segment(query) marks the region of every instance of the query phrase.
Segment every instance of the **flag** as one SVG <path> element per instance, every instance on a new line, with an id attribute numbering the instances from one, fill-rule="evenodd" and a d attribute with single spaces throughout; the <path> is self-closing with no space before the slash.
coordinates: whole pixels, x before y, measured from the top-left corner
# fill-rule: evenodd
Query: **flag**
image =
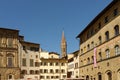
<path id="1" fill-rule="evenodd" d="M 94 68 L 98 67 L 97 66 L 97 61 L 96 56 L 97 50 L 98 49 L 94 48 Z"/>

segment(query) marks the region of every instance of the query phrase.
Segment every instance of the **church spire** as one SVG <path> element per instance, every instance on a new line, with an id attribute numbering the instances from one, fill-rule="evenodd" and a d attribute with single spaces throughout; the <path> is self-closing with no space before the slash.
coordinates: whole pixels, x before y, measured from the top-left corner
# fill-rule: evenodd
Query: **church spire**
<path id="1" fill-rule="evenodd" d="M 67 45 L 66 40 L 64 34 L 64 30 L 62 33 L 61 46 L 61 51 L 62 55 L 61 56 L 62 58 L 66 58 L 67 56 Z"/>

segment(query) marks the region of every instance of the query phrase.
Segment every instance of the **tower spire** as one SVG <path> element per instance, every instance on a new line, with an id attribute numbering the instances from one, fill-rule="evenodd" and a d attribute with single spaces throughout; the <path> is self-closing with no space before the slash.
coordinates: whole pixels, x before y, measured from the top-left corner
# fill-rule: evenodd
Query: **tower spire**
<path id="1" fill-rule="evenodd" d="M 67 56 L 67 45 L 64 33 L 64 30 L 62 33 L 61 46 L 61 55 L 62 53 L 61 57 L 63 58 L 66 58 Z"/>

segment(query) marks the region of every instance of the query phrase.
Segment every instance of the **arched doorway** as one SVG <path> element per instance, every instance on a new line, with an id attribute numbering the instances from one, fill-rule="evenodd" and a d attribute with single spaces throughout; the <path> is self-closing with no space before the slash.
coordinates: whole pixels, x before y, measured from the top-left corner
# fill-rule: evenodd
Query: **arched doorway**
<path id="1" fill-rule="evenodd" d="M 117 80 L 120 80 L 120 68 L 117 73 Z"/>
<path id="2" fill-rule="evenodd" d="M 89 76 L 87 74 L 86 79 L 87 80 L 89 80 Z"/>
<path id="3" fill-rule="evenodd" d="M 112 72 L 110 71 L 106 73 L 107 77 L 107 79 L 105 80 L 112 80 Z"/>
<path id="4" fill-rule="evenodd" d="M 106 74 L 105 80 L 112 80 L 112 72 L 111 71 L 107 71 Z"/>
<path id="5" fill-rule="evenodd" d="M 102 75 L 100 71 L 98 74 L 98 80 L 102 80 Z"/>

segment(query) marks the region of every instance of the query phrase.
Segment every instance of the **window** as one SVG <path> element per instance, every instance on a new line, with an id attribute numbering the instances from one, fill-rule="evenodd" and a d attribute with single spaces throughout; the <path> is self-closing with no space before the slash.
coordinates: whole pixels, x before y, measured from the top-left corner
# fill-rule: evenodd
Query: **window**
<path id="1" fill-rule="evenodd" d="M 99 59 L 102 60 L 102 55 L 100 51 L 99 54 Z"/>
<path id="2" fill-rule="evenodd" d="M 49 64 L 46 62 L 44 62 L 44 66 L 47 66 Z"/>
<path id="3" fill-rule="evenodd" d="M 51 79 L 55 78 L 53 77 L 55 76 L 51 76 Z"/>
<path id="4" fill-rule="evenodd" d="M 50 66 L 53 66 L 53 63 L 51 61 Z"/>
<path id="5" fill-rule="evenodd" d="M 106 16 L 105 19 L 105 23 L 109 22 L 108 21 L 108 16 Z"/>
<path id="6" fill-rule="evenodd" d="M 40 79 L 44 79 L 45 77 L 44 76 L 40 76 Z"/>
<path id="7" fill-rule="evenodd" d="M 12 47 L 13 45 L 13 40 L 12 36 L 9 36 L 8 39 L 8 43 L 7 47 Z"/>
<path id="8" fill-rule="evenodd" d="M 83 65 L 83 61 L 81 59 L 81 67 Z"/>
<path id="9" fill-rule="evenodd" d="M 14 79 L 14 76 L 11 74 L 9 74 L 8 77 L 8 79 Z"/>
<path id="10" fill-rule="evenodd" d="M 35 74 L 39 74 L 39 71 L 37 70 L 36 69 Z"/>
<path id="11" fill-rule="evenodd" d="M 43 62 L 40 62 L 41 67 L 43 64 Z"/>
<path id="12" fill-rule="evenodd" d="M 83 54 L 83 49 L 81 49 L 81 54 Z"/>
<path id="13" fill-rule="evenodd" d="M 94 42 L 91 42 L 91 48 L 94 48 Z"/>
<path id="14" fill-rule="evenodd" d="M 34 74 L 34 71 L 32 70 L 30 70 L 30 74 Z"/>
<path id="15" fill-rule="evenodd" d="M 103 43 L 102 42 L 102 39 L 100 35 L 98 38 L 99 40 L 99 44 Z"/>
<path id="16" fill-rule="evenodd" d="M 48 70 L 46 69 L 44 69 L 44 73 L 48 73 Z"/>
<path id="17" fill-rule="evenodd" d="M 60 65 L 58 64 L 60 63 L 56 62 L 56 66 Z"/>
<path id="18" fill-rule="evenodd" d="M 94 56 L 90 57 L 92 58 L 92 63 L 94 60 Z"/>
<path id="19" fill-rule="evenodd" d="M 35 67 L 39 67 L 39 62 L 35 62 Z"/>
<path id="20" fill-rule="evenodd" d="M 33 59 L 30 59 L 30 67 L 33 67 Z"/>
<path id="21" fill-rule="evenodd" d="M 106 31 L 105 36 L 106 37 L 106 41 L 110 40 L 109 39 L 109 31 Z"/>
<path id="22" fill-rule="evenodd" d="M 61 73 L 65 73 L 65 70 L 63 69 L 62 68 Z"/>
<path id="23" fill-rule="evenodd" d="M 90 64 L 90 58 L 86 59 L 88 60 L 87 63 Z"/>
<path id="24" fill-rule="evenodd" d="M 101 29 L 101 23 L 98 24 L 98 29 Z"/>
<path id="25" fill-rule="evenodd" d="M 117 24 L 114 28 L 114 30 L 115 36 L 119 35 L 119 26 Z"/>
<path id="26" fill-rule="evenodd" d="M 50 73 L 54 73 L 53 69 L 50 69 Z"/>
<path id="27" fill-rule="evenodd" d="M 27 74 L 27 70 L 22 70 L 21 73 L 23 74 Z"/>
<path id="28" fill-rule="evenodd" d="M 39 51 L 39 48 L 35 47 L 30 47 L 30 50 L 33 51 Z"/>
<path id="29" fill-rule="evenodd" d="M 89 51 L 90 49 L 90 45 L 88 43 L 87 48 Z"/>
<path id="30" fill-rule="evenodd" d="M 59 71 L 60 70 L 56 69 L 56 73 L 59 73 Z"/>
<path id="31" fill-rule="evenodd" d="M 26 58 L 23 58 L 22 61 L 22 66 L 26 66 Z"/>
<path id="32" fill-rule="evenodd" d="M 66 63 L 61 63 L 61 66 L 64 66 L 65 64 Z"/>
<path id="33" fill-rule="evenodd" d="M 50 79 L 50 76 L 46 76 L 47 79 Z"/>
<path id="34" fill-rule="evenodd" d="M 56 76 L 56 79 L 60 78 L 58 77 L 60 76 Z"/>
<path id="35" fill-rule="evenodd" d="M 43 69 L 40 69 L 40 73 L 43 73 Z"/>
<path id="36" fill-rule="evenodd" d="M 118 45 L 116 45 L 115 48 L 115 55 L 116 55 L 120 54 L 120 50 Z"/>
<path id="37" fill-rule="evenodd" d="M 106 58 L 109 58 L 110 56 L 110 52 L 108 48 L 106 51 Z"/>
<path id="38" fill-rule="evenodd" d="M 78 68 L 78 63 L 75 63 L 75 68 Z"/>
<path id="39" fill-rule="evenodd" d="M 115 17 L 118 13 L 118 8 L 114 9 L 114 12 L 113 13 Z"/>
<path id="40" fill-rule="evenodd" d="M 38 55 L 36 55 L 36 58 L 38 58 Z"/>
<path id="41" fill-rule="evenodd" d="M 13 56 L 9 56 L 8 58 L 7 56 L 8 67 L 13 67 Z"/>
<path id="42" fill-rule="evenodd" d="M 64 80 L 66 77 L 66 75 L 63 75 Z"/>

